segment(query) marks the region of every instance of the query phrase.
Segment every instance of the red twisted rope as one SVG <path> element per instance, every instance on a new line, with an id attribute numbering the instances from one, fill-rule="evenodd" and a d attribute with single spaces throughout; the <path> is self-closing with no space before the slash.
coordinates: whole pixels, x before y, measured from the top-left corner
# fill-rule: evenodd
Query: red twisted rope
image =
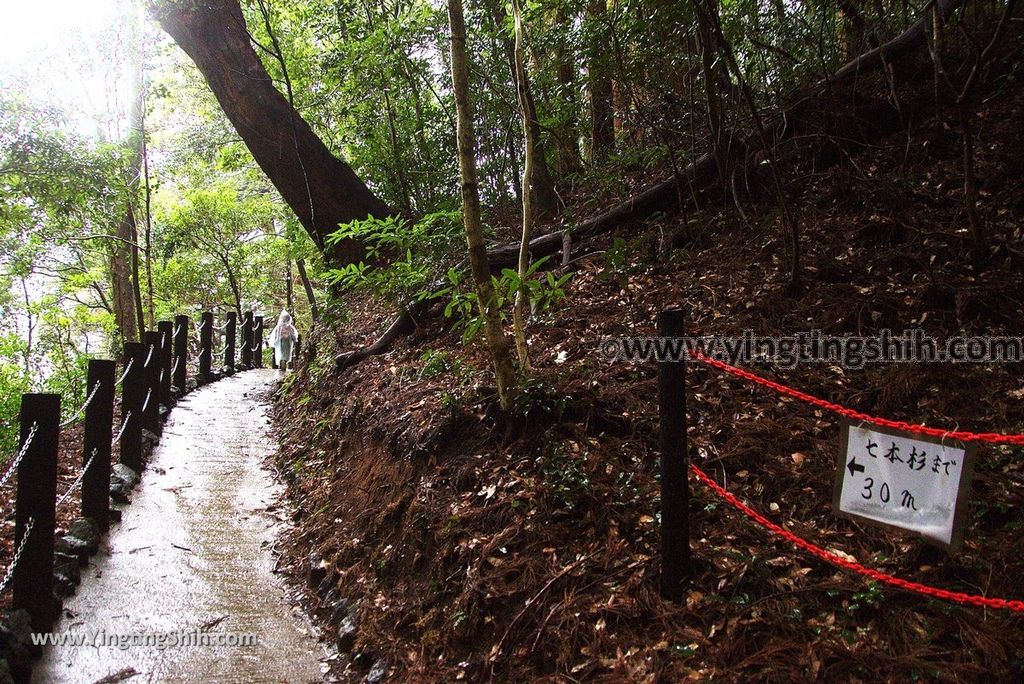
<path id="1" fill-rule="evenodd" d="M 941 589 L 903 579 L 865 566 L 855 561 L 849 561 L 802 538 L 774 523 L 741 501 L 695 465 L 690 464 L 691 472 L 717 495 L 745 515 L 767 530 L 783 538 L 807 552 L 835 566 L 854 572 L 867 578 L 905 590 L 940 599 L 982 607 L 1020 612 L 1024 612 L 1024 601 L 988 597 Z"/>
<path id="2" fill-rule="evenodd" d="M 980 433 L 965 431 L 952 431 L 878 417 L 863 413 L 811 395 L 767 379 L 745 370 L 707 356 L 697 351 L 689 351 L 689 358 L 696 360 L 730 374 L 771 389 L 779 393 L 827 410 L 855 421 L 870 423 L 881 426 L 935 437 L 972 442 L 984 442 L 994 444 L 1007 444 L 1024 446 L 1024 434 Z"/>

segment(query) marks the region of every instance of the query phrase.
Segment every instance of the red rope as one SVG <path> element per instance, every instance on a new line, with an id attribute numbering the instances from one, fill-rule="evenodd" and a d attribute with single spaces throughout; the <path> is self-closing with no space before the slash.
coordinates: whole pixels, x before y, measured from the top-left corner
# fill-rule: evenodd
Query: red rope
<path id="1" fill-rule="evenodd" d="M 873 416 L 840 405 L 808 394 L 762 377 L 750 372 L 709 357 L 697 351 L 689 351 L 689 357 L 730 374 L 766 387 L 782 394 L 830 411 L 855 421 L 865 422 L 890 428 L 947 439 L 998 444 L 1024 445 L 1024 434 L 980 433 L 965 431 L 952 431 Z"/>
<path id="2" fill-rule="evenodd" d="M 865 566 L 855 561 L 849 561 L 830 551 L 821 548 L 774 523 L 741 501 L 695 465 L 690 464 L 691 471 L 718 496 L 764 528 L 780 536 L 807 552 L 837 567 L 854 572 L 867 578 L 899 588 L 931 597 L 976 606 L 1008 610 L 1016 612 L 1024 612 L 1024 601 L 988 597 L 941 589 L 903 579 Z"/>

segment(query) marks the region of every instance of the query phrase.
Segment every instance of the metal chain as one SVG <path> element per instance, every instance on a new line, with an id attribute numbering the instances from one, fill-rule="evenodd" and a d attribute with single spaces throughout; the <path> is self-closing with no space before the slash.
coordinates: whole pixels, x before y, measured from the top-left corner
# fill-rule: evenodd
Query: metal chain
<path id="1" fill-rule="evenodd" d="M 156 349 L 156 345 L 150 345 L 148 354 L 143 364 L 144 368 L 148 368 L 151 360 Z"/>
<path id="2" fill-rule="evenodd" d="M 115 387 L 121 385 L 127 376 L 134 364 L 135 358 L 131 358 L 128 363 L 125 367 L 123 372 L 119 379 L 115 383 Z"/>
<path id="3" fill-rule="evenodd" d="M 201 331 L 205 328 L 208 321 L 204 318 L 201 323 L 199 325 L 195 326 L 194 326 L 197 331 Z"/>
<path id="4" fill-rule="evenodd" d="M 112 447 L 120 440 L 124 432 L 127 427 L 129 422 L 132 417 L 132 412 L 128 411 L 123 420 L 120 428 L 118 433 L 113 439 L 111 443 Z"/>
<path id="5" fill-rule="evenodd" d="M 144 403 L 141 409 L 142 412 L 145 412 L 152 395 L 152 388 L 150 388 L 147 393 Z"/>
<path id="6" fill-rule="evenodd" d="M 85 411 L 91 403 L 100 387 L 100 382 L 97 382 L 94 386 L 83 405 L 78 410 L 75 414 L 59 425 L 61 429 L 68 427 L 78 420 L 79 417 L 84 414 Z"/>
<path id="7" fill-rule="evenodd" d="M 182 325 L 180 322 L 175 328 L 171 336 L 176 338 L 182 329 Z"/>
<path id="8" fill-rule="evenodd" d="M 98 448 L 94 448 L 90 457 L 84 466 L 81 472 L 65 493 L 57 501 L 55 505 L 55 509 L 59 509 L 62 505 L 78 487 L 81 483 L 86 473 L 96 457 L 98 453 Z"/>
<path id="9" fill-rule="evenodd" d="M 0 581 L 0 593 L 5 591 L 13 576 L 15 569 L 26 546 L 29 537 L 35 522 L 34 518 L 29 518 L 26 524 L 22 539 L 17 549 L 14 554 L 5 574 L 2 581 Z"/>
<path id="10" fill-rule="evenodd" d="M 20 449 L 19 452 L 12 462 L 8 469 L 0 479 L 0 487 L 6 484 L 26 454 L 35 436 L 38 429 L 38 422 L 33 422 L 25 442 Z"/>
<path id="11" fill-rule="evenodd" d="M 226 320 L 224 324 L 218 327 L 217 326 L 217 330 L 222 331 L 226 329 L 229 325 L 231 321 L 230 320 Z"/>
<path id="12" fill-rule="evenodd" d="M 176 357 L 176 358 L 171 370 L 171 373 L 172 379 L 175 374 L 179 366 L 181 358 L 180 356 Z"/>

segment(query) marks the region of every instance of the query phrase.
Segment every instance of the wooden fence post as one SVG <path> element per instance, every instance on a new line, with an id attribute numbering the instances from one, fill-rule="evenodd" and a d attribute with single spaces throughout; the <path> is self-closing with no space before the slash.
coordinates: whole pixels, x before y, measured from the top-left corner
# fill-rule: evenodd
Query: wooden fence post
<path id="1" fill-rule="evenodd" d="M 120 462 L 137 473 L 141 472 L 141 437 L 145 419 L 142 409 L 146 393 L 146 373 L 144 367 L 146 348 L 144 344 L 139 342 L 127 342 L 124 351 L 124 366 L 127 370 L 122 381 L 122 395 L 120 451 Z"/>
<path id="2" fill-rule="evenodd" d="M 225 372 L 229 374 L 233 374 L 235 369 L 237 325 L 237 314 L 234 310 L 226 313 L 227 319 L 225 333 L 225 350 L 224 355 Z"/>
<path id="3" fill-rule="evenodd" d="M 253 312 L 250 310 L 245 312 L 243 318 L 242 337 L 241 360 L 241 365 L 246 371 L 252 367 L 253 321 Z"/>
<path id="4" fill-rule="evenodd" d="M 156 331 L 146 331 L 144 335 L 144 343 L 146 347 L 146 358 L 150 363 L 144 364 L 145 370 L 145 384 L 146 390 L 143 413 L 144 419 L 143 427 L 158 436 L 161 432 L 159 411 L 160 395 L 160 333 Z"/>
<path id="5" fill-rule="evenodd" d="M 173 325 L 172 321 L 158 321 L 158 330 L 160 337 L 160 403 L 170 409 L 173 403 L 171 394 L 173 357 Z"/>
<path id="6" fill-rule="evenodd" d="M 214 321 L 212 312 L 206 311 L 201 314 L 200 341 L 199 364 L 199 381 L 202 383 L 208 383 L 212 380 L 213 340 L 213 333 Z"/>
<path id="7" fill-rule="evenodd" d="M 264 324 L 264 316 L 256 316 L 255 320 L 254 339 L 253 348 L 254 346 L 254 364 L 255 368 L 263 368 L 263 346 Z"/>
<path id="8" fill-rule="evenodd" d="M 173 385 L 178 391 L 178 396 L 182 396 L 186 393 L 188 352 L 187 347 L 188 336 L 190 328 L 190 318 L 186 315 L 177 315 L 174 320 L 175 324 L 174 352 L 175 366 L 172 379 Z"/>
<path id="9" fill-rule="evenodd" d="M 109 497 L 113 427 L 113 409 L 116 363 L 111 360 L 94 360 L 89 360 L 87 388 L 91 391 L 96 388 L 92 400 L 86 408 L 84 418 L 83 467 L 91 462 L 82 479 L 81 510 L 84 517 L 93 519 L 103 534 L 109 529 Z"/>
<path id="10" fill-rule="evenodd" d="M 658 385 L 661 506 L 661 565 L 660 594 L 666 599 L 679 600 L 682 596 L 684 582 L 691 575 L 688 510 L 687 443 L 685 381 L 685 356 L 674 359 L 667 354 L 658 360 Z M 657 321 L 658 334 L 666 350 L 671 346 L 666 340 L 684 337 L 684 313 L 676 308 L 660 312 Z"/>
<path id="11" fill-rule="evenodd" d="M 17 471 L 17 488 L 15 510 L 15 551 L 25 542 L 12 577 L 12 608 L 25 610 L 30 614 L 33 631 L 48 632 L 57 616 L 57 604 L 53 595 L 54 579 L 55 514 L 57 477 L 57 464 L 60 410 L 60 396 L 56 394 L 23 394 L 22 399 L 20 421 L 21 446 L 27 448 Z M 30 521 L 32 525 L 25 540 L 26 529 Z"/>

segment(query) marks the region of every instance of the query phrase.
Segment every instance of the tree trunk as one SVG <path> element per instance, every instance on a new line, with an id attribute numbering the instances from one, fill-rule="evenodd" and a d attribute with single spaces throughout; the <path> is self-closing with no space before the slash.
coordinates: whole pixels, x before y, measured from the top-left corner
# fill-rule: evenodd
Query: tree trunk
<path id="1" fill-rule="evenodd" d="M 512 0 L 515 31 L 514 60 L 518 95 L 522 116 L 524 136 L 524 155 L 523 178 L 524 190 L 522 198 L 522 233 L 518 263 L 519 286 L 516 293 L 514 308 L 514 335 L 517 353 L 522 371 L 527 373 L 530 369 L 529 353 L 525 329 L 526 325 L 525 307 L 528 296 L 526 286 L 526 274 L 530 262 L 529 243 L 531 238 L 533 215 L 531 206 L 532 172 L 535 162 L 536 149 L 535 140 L 531 132 L 531 127 L 536 121 L 535 111 L 527 87 L 523 50 L 523 30 L 521 12 L 518 0 Z"/>
<path id="2" fill-rule="evenodd" d="M 219 258 L 227 276 L 233 299 L 236 312 L 239 320 L 243 317 L 243 309 L 241 288 L 236 277 L 229 258 L 227 254 L 220 254 Z"/>
<path id="3" fill-rule="evenodd" d="M 389 94 L 385 91 L 383 95 L 389 130 L 389 137 L 395 173 L 402 193 L 402 207 L 407 216 L 413 216 L 413 196 L 406 174 L 406 164 L 402 157 L 396 123 L 396 116 Z"/>
<path id="4" fill-rule="evenodd" d="M 504 412 L 511 408 L 511 399 L 515 378 L 507 340 L 503 331 L 489 269 L 481 219 L 473 121 L 473 109 L 469 90 L 468 67 L 466 57 L 466 33 L 461 0 L 447 0 L 451 34 L 451 66 L 458 122 L 457 130 L 464 226 L 480 312 L 484 319 L 484 331 L 495 374 L 500 403 Z"/>
<path id="5" fill-rule="evenodd" d="M 289 254 L 286 258 L 286 308 L 291 312 L 295 312 L 294 304 L 292 262 L 291 256 Z"/>
<path id="6" fill-rule="evenodd" d="M 201 71 L 223 110 L 255 159 L 333 266 L 357 261 L 364 253 L 362 246 L 354 241 L 345 241 L 326 249 L 325 240 L 340 224 L 370 216 L 383 217 L 394 212 L 374 195 L 346 163 L 332 155 L 306 122 L 277 89 L 253 48 L 238 0 L 168 0 L 149 0 L 150 11 L 163 28 L 190 57 Z"/>
<path id="7" fill-rule="evenodd" d="M 138 339 L 142 340 L 142 333 L 145 329 L 145 319 L 142 301 L 140 269 L 140 248 L 138 242 L 139 238 L 137 229 L 137 225 L 133 218 L 131 222 L 131 234 L 132 238 L 131 255 L 132 285 L 133 289 L 136 318 L 139 332 Z"/>
<path id="8" fill-rule="evenodd" d="M 571 58 L 571 52 L 563 45 L 559 44 L 556 48 L 556 80 L 561 101 L 559 109 L 564 108 L 559 119 L 556 147 L 556 172 L 559 178 L 559 183 L 563 183 L 567 177 L 579 171 L 581 164 L 578 143 L 577 114 L 577 96 L 575 92 L 576 70 Z M 556 8 L 556 26 L 566 25 L 567 20 L 564 7 L 560 5 Z"/>
<path id="9" fill-rule="evenodd" d="M 556 217 L 560 211 L 559 201 L 547 162 L 534 100 L 529 80 L 524 68 L 520 74 L 514 45 L 508 41 L 503 31 L 506 15 L 503 6 L 499 3 L 491 0 L 489 6 L 496 31 L 498 31 L 521 106 L 527 107 L 529 111 L 529 124 L 524 134 L 530 138 L 530 143 L 536 152 L 534 162 L 531 167 L 528 182 L 524 182 L 524 187 L 530 187 L 533 217 L 536 221 Z M 525 97 L 526 104 L 522 106 Z"/>
<path id="10" fill-rule="evenodd" d="M 605 42 L 595 36 L 588 47 L 589 94 L 591 119 L 591 164 L 604 163 L 615 144 L 613 103 L 614 99 L 613 87 L 609 72 Z M 588 6 L 589 19 L 593 23 L 603 22 L 607 9 L 605 0 L 591 0 Z"/>
<path id="11" fill-rule="evenodd" d="M 717 60 L 716 42 L 714 36 L 714 27 L 717 22 L 717 1 L 695 0 L 694 5 L 698 26 L 697 37 L 701 56 L 702 72 L 705 89 L 705 99 L 709 127 L 712 139 L 712 153 L 715 157 L 720 182 L 724 185 L 729 177 L 728 160 L 723 125 L 723 111 L 721 94 L 715 71 L 715 64 Z"/>
<path id="12" fill-rule="evenodd" d="M 296 259 L 296 266 L 310 307 L 311 317 L 314 323 L 319 320 L 320 315 L 314 290 L 313 289 L 305 267 L 305 263 L 303 259 Z"/>
<path id="13" fill-rule="evenodd" d="M 707 18 L 713 30 L 713 34 L 717 40 L 719 49 L 726 58 L 726 62 L 738 84 L 752 120 L 762 149 L 768 161 L 777 203 L 782 219 L 786 236 L 789 242 L 789 261 L 790 279 L 788 285 L 789 292 L 795 294 L 801 291 L 801 254 L 799 236 L 799 228 L 796 218 L 788 205 L 780 176 L 774 147 L 775 141 L 771 140 L 758 109 L 751 90 L 740 69 L 730 44 L 724 35 L 717 12 Z"/>
<path id="14" fill-rule="evenodd" d="M 866 22 L 857 0 L 837 0 L 838 18 L 841 29 L 841 55 L 845 58 L 859 54 L 865 44 L 866 30 Z"/>
<path id="15" fill-rule="evenodd" d="M 113 310 L 122 343 L 141 340 L 141 333 L 145 328 L 145 321 L 141 313 L 141 293 L 138 278 L 138 237 L 136 213 L 134 209 L 142 165 L 145 157 L 144 105 L 144 85 L 142 51 L 142 39 L 138 17 L 129 22 L 129 48 L 131 77 L 129 82 L 131 101 L 127 144 L 131 151 L 124 178 L 127 200 L 124 213 L 116 228 L 117 241 L 113 241 L 110 257 L 110 274 Z"/>
<path id="16" fill-rule="evenodd" d="M 152 216 L 151 207 L 152 195 L 150 182 L 145 122 L 145 93 L 143 73 L 140 67 L 139 73 L 140 81 L 140 101 L 142 105 L 139 120 L 139 144 L 144 193 L 145 219 L 145 265 L 147 288 L 147 307 L 149 326 L 155 330 L 156 325 L 154 307 L 154 289 L 152 263 L 153 252 L 152 245 Z M 137 283 L 139 274 L 136 267 L 135 276 Z M 132 222 L 137 235 L 137 222 Z"/>
<path id="17" fill-rule="evenodd" d="M 116 235 L 119 239 L 111 242 L 110 266 L 112 301 L 112 307 L 117 328 L 120 333 L 121 344 L 139 340 L 136 313 L 135 289 L 132 281 L 130 263 L 134 238 L 134 214 L 129 206 L 123 218 L 117 226 Z"/>

